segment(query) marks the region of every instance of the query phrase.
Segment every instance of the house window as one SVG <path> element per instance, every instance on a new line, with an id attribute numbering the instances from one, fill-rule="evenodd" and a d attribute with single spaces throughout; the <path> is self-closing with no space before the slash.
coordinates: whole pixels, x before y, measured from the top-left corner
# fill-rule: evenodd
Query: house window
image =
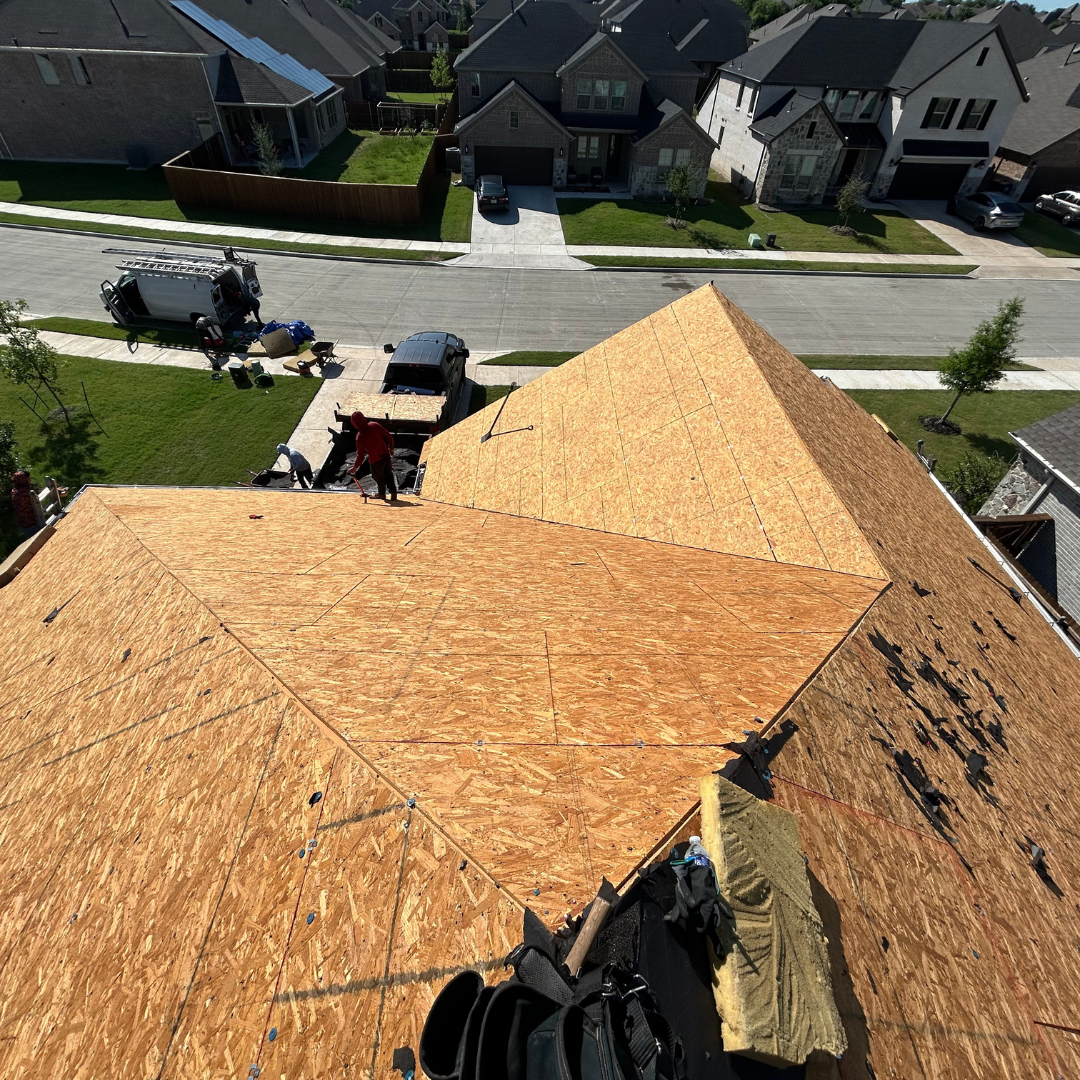
<path id="1" fill-rule="evenodd" d="M 957 127 L 963 130 L 982 130 L 986 127 L 997 101 L 990 99 L 969 99 L 966 104 Z"/>
<path id="2" fill-rule="evenodd" d="M 610 85 L 610 80 L 594 80 L 593 89 L 593 101 L 592 108 L 595 110 L 607 110 L 609 105 Z"/>
<path id="3" fill-rule="evenodd" d="M 59 85 L 60 80 L 53 64 L 49 56 L 45 54 L 35 54 L 35 59 L 44 82 L 49 85 Z"/>
<path id="4" fill-rule="evenodd" d="M 674 162 L 676 166 L 686 166 L 690 164 L 691 158 L 691 150 L 688 148 L 680 148 L 675 151 Z"/>
<path id="5" fill-rule="evenodd" d="M 754 86 L 752 90 L 750 100 L 748 106 L 748 112 L 752 117 L 754 113 L 758 95 L 758 87 Z"/>
<path id="6" fill-rule="evenodd" d="M 517 109 L 513 109 L 508 112 L 509 124 L 509 128 L 513 130 L 518 128 L 519 117 Z"/>
<path id="7" fill-rule="evenodd" d="M 946 98 L 932 98 L 923 119 L 921 128 L 944 129 L 949 127 L 960 99 Z"/>
<path id="8" fill-rule="evenodd" d="M 591 104 L 592 88 L 592 80 L 584 79 L 578 79 L 576 82 L 577 106 L 578 109 L 586 110 L 590 108 Z"/>
<path id="9" fill-rule="evenodd" d="M 479 73 L 473 73 L 472 78 L 471 87 L 470 91 L 472 96 L 480 97 L 480 81 L 481 77 Z"/>
<path id="10" fill-rule="evenodd" d="M 785 156 L 778 187 L 784 191 L 804 192 L 810 189 L 818 160 L 818 155 L 790 153 Z"/>
<path id="11" fill-rule="evenodd" d="M 599 136 L 579 136 L 577 140 L 577 158 L 582 160 L 586 159 L 597 160 L 599 156 Z"/>
<path id="12" fill-rule="evenodd" d="M 988 55 L 990 50 L 989 47 L 984 47 L 981 51 L 978 59 L 975 66 L 983 66 Z"/>
<path id="13" fill-rule="evenodd" d="M 623 81 L 614 82 L 604 79 L 576 79 L 576 100 L 578 109 L 595 111 L 622 110 L 625 106 L 627 83 Z"/>
<path id="14" fill-rule="evenodd" d="M 862 103 L 862 107 L 859 111 L 858 116 L 859 120 L 867 120 L 871 119 L 880 99 L 880 92 L 872 92 L 865 95 Z"/>
<path id="15" fill-rule="evenodd" d="M 75 82 L 80 85 L 90 85 L 91 81 L 86 67 L 82 57 L 69 53 L 68 58 L 73 77 Z"/>
<path id="16" fill-rule="evenodd" d="M 723 139 L 725 130 L 725 126 L 721 126 L 716 137 L 716 142 L 718 146 L 722 144 Z"/>
<path id="17" fill-rule="evenodd" d="M 812 121 L 808 124 L 805 137 L 808 139 L 812 139 L 815 133 L 817 125 L 817 121 Z"/>
<path id="18" fill-rule="evenodd" d="M 740 81 L 735 108 L 737 110 L 741 108 L 743 98 L 746 85 L 744 81 Z"/>
<path id="19" fill-rule="evenodd" d="M 627 94 L 627 83 L 624 81 L 612 81 L 611 102 L 611 111 L 620 111 L 624 108 Z"/>

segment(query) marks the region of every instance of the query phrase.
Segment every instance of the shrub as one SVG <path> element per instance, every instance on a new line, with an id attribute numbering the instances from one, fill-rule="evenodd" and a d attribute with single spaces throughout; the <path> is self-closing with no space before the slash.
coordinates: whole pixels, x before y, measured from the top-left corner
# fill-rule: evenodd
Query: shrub
<path id="1" fill-rule="evenodd" d="M 943 477 L 943 482 L 963 508 L 970 515 L 976 514 L 992 493 L 1009 468 L 1009 463 L 996 454 L 989 456 L 971 451 L 966 451 Z"/>

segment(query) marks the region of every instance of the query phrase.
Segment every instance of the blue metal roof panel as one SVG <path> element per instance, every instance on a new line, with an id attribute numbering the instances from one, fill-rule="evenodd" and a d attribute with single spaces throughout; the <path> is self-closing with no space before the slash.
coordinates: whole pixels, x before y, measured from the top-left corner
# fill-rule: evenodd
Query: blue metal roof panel
<path id="1" fill-rule="evenodd" d="M 317 95 L 337 89 L 335 84 L 316 70 L 305 67 L 288 54 L 282 54 L 258 38 L 248 38 L 225 21 L 213 17 L 189 0 L 171 0 L 172 6 L 201 26 L 224 44 L 242 56 L 264 66 Z"/>

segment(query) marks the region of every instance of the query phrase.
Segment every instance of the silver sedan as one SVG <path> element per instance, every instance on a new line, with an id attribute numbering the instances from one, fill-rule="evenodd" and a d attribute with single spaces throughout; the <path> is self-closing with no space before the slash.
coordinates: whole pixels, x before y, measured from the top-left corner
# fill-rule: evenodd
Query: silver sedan
<path id="1" fill-rule="evenodd" d="M 965 218 L 973 223 L 976 229 L 1015 229 L 1023 223 L 1025 210 L 1007 195 L 997 192 L 984 191 L 962 196 L 958 195 L 951 200 L 948 209 L 950 213 Z"/>

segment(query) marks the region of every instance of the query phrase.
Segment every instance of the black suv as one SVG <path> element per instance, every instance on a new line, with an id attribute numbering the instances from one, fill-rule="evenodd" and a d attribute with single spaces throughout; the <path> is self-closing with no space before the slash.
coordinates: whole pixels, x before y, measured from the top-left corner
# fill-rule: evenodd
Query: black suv
<path id="1" fill-rule="evenodd" d="M 391 344 L 384 345 L 384 352 L 393 354 L 384 375 L 380 393 L 443 396 L 448 399 L 444 416 L 452 418 L 457 399 L 464 381 L 465 362 L 470 355 L 463 340 L 447 332 L 422 332 L 410 336 L 395 347 Z"/>

